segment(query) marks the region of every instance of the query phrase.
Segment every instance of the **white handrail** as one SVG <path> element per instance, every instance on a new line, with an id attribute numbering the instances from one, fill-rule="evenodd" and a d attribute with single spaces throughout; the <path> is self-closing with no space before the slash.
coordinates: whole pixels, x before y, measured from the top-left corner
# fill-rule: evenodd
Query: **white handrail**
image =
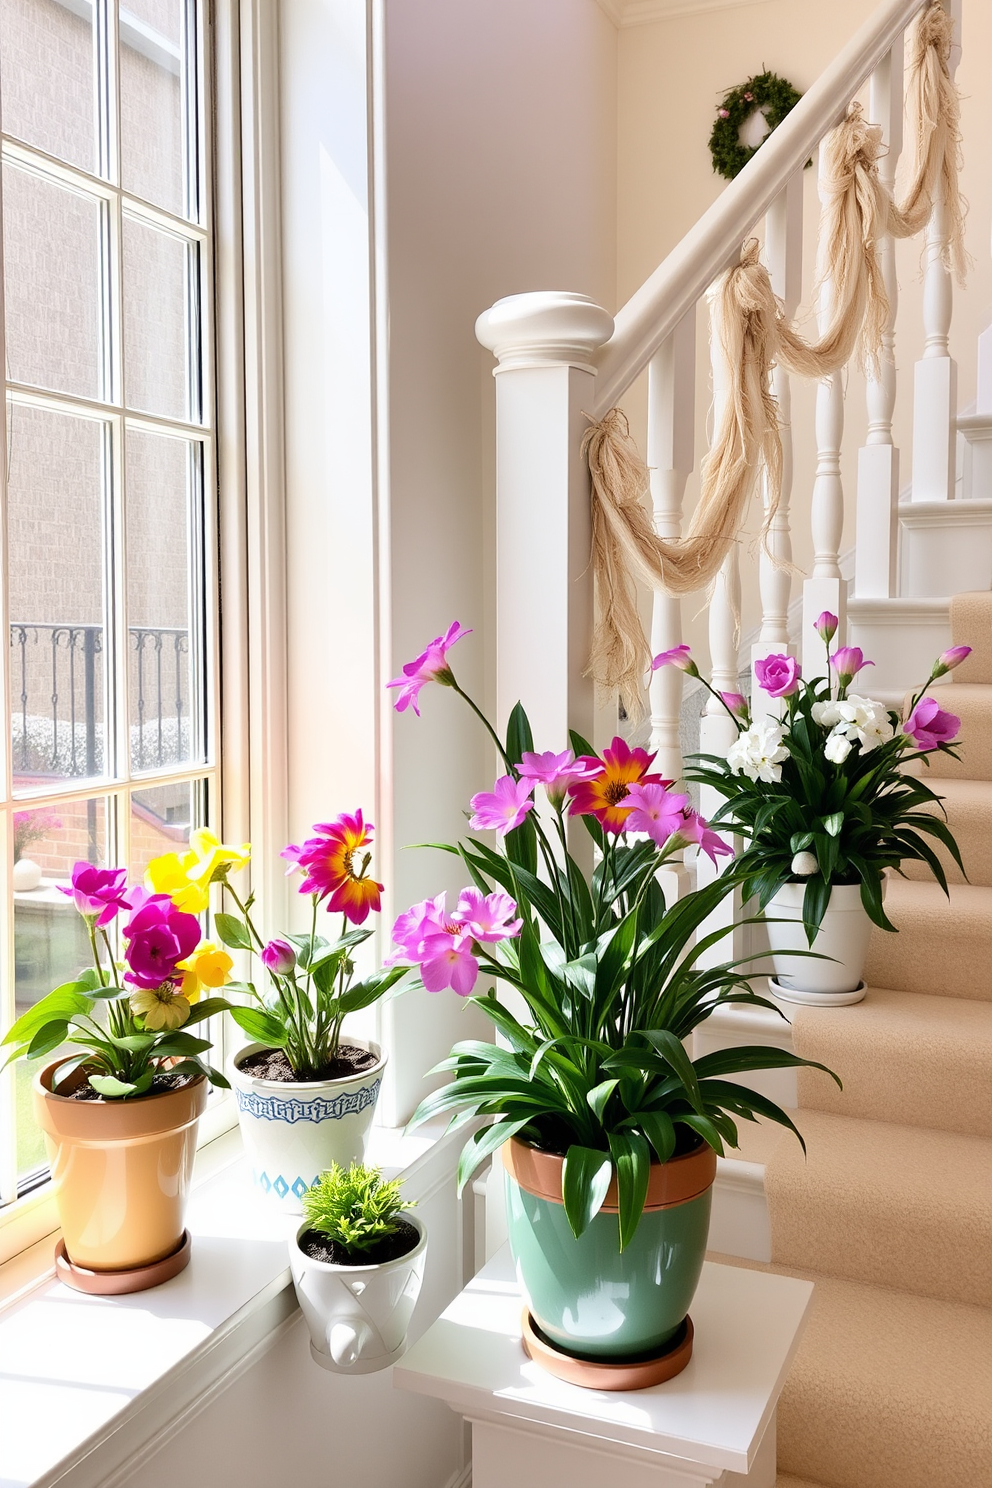
<path id="1" fill-rule="evenodd" d="M 928 0 L 885 0 L 814 84 L 748 164 L 617 314 L 613 334 L 597 354 L 595 417 L 601 417 L 619 399 L 709 284 L 737 258 L 743 239 L 827 133 L 841 119 L 849 103 L 895 41 Z"/>

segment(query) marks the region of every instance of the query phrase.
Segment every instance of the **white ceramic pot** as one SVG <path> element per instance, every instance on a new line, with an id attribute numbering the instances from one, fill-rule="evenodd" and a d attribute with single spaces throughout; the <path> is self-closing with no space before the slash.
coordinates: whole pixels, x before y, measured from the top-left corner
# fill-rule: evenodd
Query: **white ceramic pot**
<path id="1" fill-rule="evenodd" d="M 269 1081 L 243 1073 L 240 1063 L 266 1046 L 254 1043 L 242 1048 L 230 1061 L 228 1073 L 237 1098 L 242 1139 L 253 1168 L 255 1183 L 287 1213 L 302 1214 L 302 1196 L 334 1161 L 345 1168 L 364 1159 L 366 1141 L 387 1060 L 378 1045 L 359 1039 L 348 1040 L 375 1053 L 376 1064 L 360 1074 L 331 1080 L 298 1083 Z"/>
<path id="2" fill-rule="evenodd" d="M 13 864 L 12 875 L 12 886 L 15 892 L 29 892 L 38 888 L 41 882 L 43 874 L 41 866 L 29 858 L 21 857 Z"/>
<path id="3" fill-rule="evenodd" d="M 791 883 L 783 886 L 766 906 L 767 929 L 778 986 L 777 995 L 787 996 L 790 991 L 809 995 L 822 994 L 858 1000 L 864 993 L 862 975 L 873 925 L 863 905 L 859 885 L 835 885 L 813 946 L 809 946 L 802 922 L 802 909 L 805 891 L 804 883 Z M 788 953 L 809 950 L 832 959 L 819 959 Z"/>
<path id="4" fill-rule="evenodd" d="M 427 1234 L 422 1222 L 409 1213 L 403 1215 L 420 1233 L 419 1242 L 410 1252 L 392 1261 L 364 1266 L 341 1266 L 312 1259 L 299 1248 L 298 1240 L 308 1227 L 305 1222 L 289 1242 L 290 1264 L 299 1303 L 311 1335 L 311 1355 L 318 1364 L 334 1373 L 361 1374 L 383 1370 L 400 1358 L 407 1348 L 407 1332 L 422 1285 L 427 1251 Z"/>

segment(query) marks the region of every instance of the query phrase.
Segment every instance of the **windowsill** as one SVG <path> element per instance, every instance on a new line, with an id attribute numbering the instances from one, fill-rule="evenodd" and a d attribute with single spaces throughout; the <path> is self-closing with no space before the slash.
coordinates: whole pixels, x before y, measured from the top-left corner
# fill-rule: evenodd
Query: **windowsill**
<path id="1" fill-rule="evenodd" d="M 53 1279 L 51 1236 L 0 1269 L 3 1281 L 14 1282 L 17 1294 L 0 1314 L 0 1417 L 5 1424 L 0 1445 L 1 1488 L 46 1488 L 57 1483 L 75 1488 L 95 1488 L 166 1428 L 243 1368 L 246 1356 L 263 1351 L 275 1331 L 297 1311 L 288 1265 L 286 1243 L 301 1221 L 270 1206 L 253 1188 L 236 1129 L 206 1145 L 198 1154 L 187 1224 L 194 1241 L 190 1264 L 180 1276 L 152 1290 L 115 1298 L 90 1297 L 70 1290 Z M 432 1124 L 409 1136 L 399 1129 L 373 1128 L 368 1157 L 392 1176 L 404 1171 L 411 1197 L 418 1196 L 417 1176 L 435 1156 L 446 1157 L 441 1126 Z"/>

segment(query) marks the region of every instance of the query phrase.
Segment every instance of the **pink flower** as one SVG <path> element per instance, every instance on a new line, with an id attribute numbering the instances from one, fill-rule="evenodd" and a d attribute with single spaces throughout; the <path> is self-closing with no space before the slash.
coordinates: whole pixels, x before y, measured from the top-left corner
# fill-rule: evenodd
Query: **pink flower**
<path id="1" fill-rule="evenodd" d="M 176 909 L 169 895 L 155 895 L 147 898 L 141 908 L 134 912 L 122 933 L 126 941 L 125 958 L 129 967 L 124 980 L 140 988 L 152 990 L 176 976 L 177 964 L 191 955 L 202 937 L 196 917 Z"/>
<path id="2" fill-rule="evenodd" d="M 753 101 L 753 94 L 750 92 L 744 92 L 743 97 L 744 101 Z"/>
<path id="3" fill-rule="evenodd" d="M 129 896 L 125 886 L 127 869 L 101 869 L 80 861 L 74 865 L 71 877 L 72 888 L 58 886 L 63 894 L 73 899 L 76 909 L 87 918 L 95 917 L 94 924 L 101 927 L 113 920 L 120 911 L 130 908 Z"/>
<path id="4" fill-rule="evenodd" d="M 398 917 L 393 927 L 392 936 L 394 943 L 400 948 L 398 952 L 387 959 L 386 964 L 391 965 L 403 960 L 418 961 L 422 955 L 425 941 L 428 937 L 447 930 L 447 920 L 445 906 L 446 894 L 443 892 L 434 898 L 420 902 Z"/>
<path id="5" fill-rule="evenodd" d="M 508 774 L 496 780 L 492 793 L 478 793 L 471 798 L 471 805 L 475 813 L 470 821 L 470 827 L 476 831 L 493 829 L 502 835 L 520 826 L 527 814 L 533 807 L 533 801 L 529 799 L 534 787 L 534 781 L 525 779 L 518 781 Z"/>
<path id="6" fill-rule="evenodd" d="M 260 952 L 260 960 L 267 970 L 277 976 L 287 976 L 292 972 L 296 964 L 296 958 L 293 946 L 283 939 L 275 938 L 268 943 Z"/>
<path id="7" fill-rule="evenodd" d="M 823 611 L 814 623 L 814 628 L 825 644 L 829 645 L 837 631 L 839 623 L 838 617 L 828 611 Z"/>
<path id="8" fill-rule="evenodd" d="M 415 660 L 402 666 L 402 676 L 389 682 L 387 688 L 401 688 L 394 705 L 396 712 L 402 712 L 412 705 L 414 712 L 420 717 L 418 701 L 421 688 L 429 682 L 436 681 L 443 685 L 449 686 L 453 684 L 454 678 L 447 661 L 447 652 L 459 639 L 472 632 L 453 621 L 444 636 L 436 637 Z"/>
<path id="9" fill-rule="evenodd" d="M 903 725 L 903 733 L 913 739 L 918 749 L 924 752 L 928 752 L 953 741 L 960 731 L 960 718 L 942 710 L 934 698 L 927 696 L 920 699 Z"/>
<path id="10" fill-rule="evenodd" d="M 602 767 L 591 776 L 575 783 L 569 816 L 592 814 L 606 832 L 616 835 L 625 830 L 627 818 L 631 809 L 625 802 L 631 787 L 636 784 L 661 784 L 667 787 L 672 781 L 662 781 L 657 773 L 647 773 L 655 756 L 640 748 L 631 749 L 622 736 L 615 736 L 610 746 L 605 749 L 602 761 L 594 757 L 582 757 L 582 761 Z"/>
<path id="11" fill-rule="evenodd" d="M 423 945 L 421 965 L 421 976 L 425 989 L 430 992 L 438 992 L 450 987 L 460 996 L 467 996 L 472 992 L 478 977 L 479 963 L 471 952 L 472 936 L 468 933 L 460 934 L 442 933 L 427 937 Z"/>
<path id="12" fill-rule="evenodd" d="M 579 781 L 591 779 L 602 773 L 602 763 L 586 757 L 576 760 L 573 751 L 569 749 L 559 754 L 549 751 L 542 753 L 524 752 L 517 769 L 521 777 L 545 784 L 548 798 L 554 803 L 560 803 L 571 786 Z"/>
<path id="13" fill-rule="evenodd" d="M 729 118 L 729 109 L 721 108 L 717 110 L 719 118 L 725 119 Z"/>
<path id="14" fill-rule="evenodd" d="M 685 643 L 654 656 L 652 663 L 652 672 L 657 670 L 664 666 L 671 665 L 692 676 L 698 675 L 698 669 L 691 657 L 691 648 Z"/>
<path id="15" fill-rule="evenodd" d="M 755 661 L 754 666 L 755 676 L 761 688 L 774 698 L 791 696 L 798 690 L 800 670 L 798 661 L 793 657 L 780 654 L 773 654 Z"/>
<path id="16" fill-rule="evenodd" d="M 858 647 L 840 647 L 829 658 L 837 674 L 841 686 L 846 686 L 860 670 L 869 665 L 875 665 L 870 661 L 865 661 L 862 650 Z"/>
<path id="17" fill-rule="evenodd" d="M 632 807 L 624 825 L 624 831 L 644 832 L 661 848 L 684 824 L 684 814 L 689 805 L 688 795 L 671 793 L 659 784 L 634 784 L 629 789 L 625 802 Z"/>
<path id="18" fill-rule="evenodd" d="M 522 927 L 522 918 L 511 918 L 516 914 L 517 906 L 514 900 L 504 893 L 496 892 L 485 896 L 476 888 L 466 888 L 460 894 L 457 906 L 451 916 L 452 922 L 471 935 L 474 940 L 482 942 L 495 942 L 518 935 Z"/>
<path id="19" fill-rule="evenodd" d="M 380 911 L 383 886 L 367 873 L 370 854 L 365 854 L 360 864 L 356 864 L 356 855 L 364 848 L 371 846 L 374 826 L 366 823 L 360 808 L 354 813 L 342 813 L 333 822 L 314 825 L 313 830 L 318 835 L 306 840 L 302 847 L 290 844 L 279 854 L 291 864 L 289 872 L 300 870 L 304 876 L 300 886 L 300 893 L 329 896 L 326 907 L 329 912 L 341 912 L 355 925 L 363 923 L 371 910 Z"/>
<path id="20" fill-rule="evenodd" d="M 749 717 L 749 706 L 747 700 L 742 694 L 734 692 L 721 692 L 720 696 L 726 707 L 734 716 L 746 721 Z"/>
<path id="21" fill-rule="evenodd" d="M 934 667 L 932 675 L 935 678 L 946 674 L 954 669 L 970 655 L 972 648 L 968 646 L 953 646 L 942 653 Z"/>
<path id="22" fill-rule="evenodd" d="M 677 834 L 688 843 L 695 843 L 715 863 L 718 856 L 733 855 L 733 848 L 723 840 L 717 832 L 710 829 L 703 817 L 693 810 L 688 810 L 685 814 L 685 819 Z"/>

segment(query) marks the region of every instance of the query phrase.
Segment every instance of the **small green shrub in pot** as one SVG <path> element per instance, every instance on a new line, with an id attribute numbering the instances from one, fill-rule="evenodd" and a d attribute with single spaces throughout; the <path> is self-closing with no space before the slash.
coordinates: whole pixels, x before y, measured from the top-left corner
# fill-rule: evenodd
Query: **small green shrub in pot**
<path id="1" fill-rule="evenodd" d="M 401 1197 L 401 1179 L 385 1180 L 378 1168 L 353 1163 L 347 1170 L 334 1163 L 303 1197 L 303 1207 L 308 1231 L 341 1250 L 356 1264 L 369 1264 L 377 1259 L 376 1253 L 388 1248 L 384 1243 L 413 1229 L 402 1217 L 403 1211 L 413 1207 L 413 1202 Z"/>

